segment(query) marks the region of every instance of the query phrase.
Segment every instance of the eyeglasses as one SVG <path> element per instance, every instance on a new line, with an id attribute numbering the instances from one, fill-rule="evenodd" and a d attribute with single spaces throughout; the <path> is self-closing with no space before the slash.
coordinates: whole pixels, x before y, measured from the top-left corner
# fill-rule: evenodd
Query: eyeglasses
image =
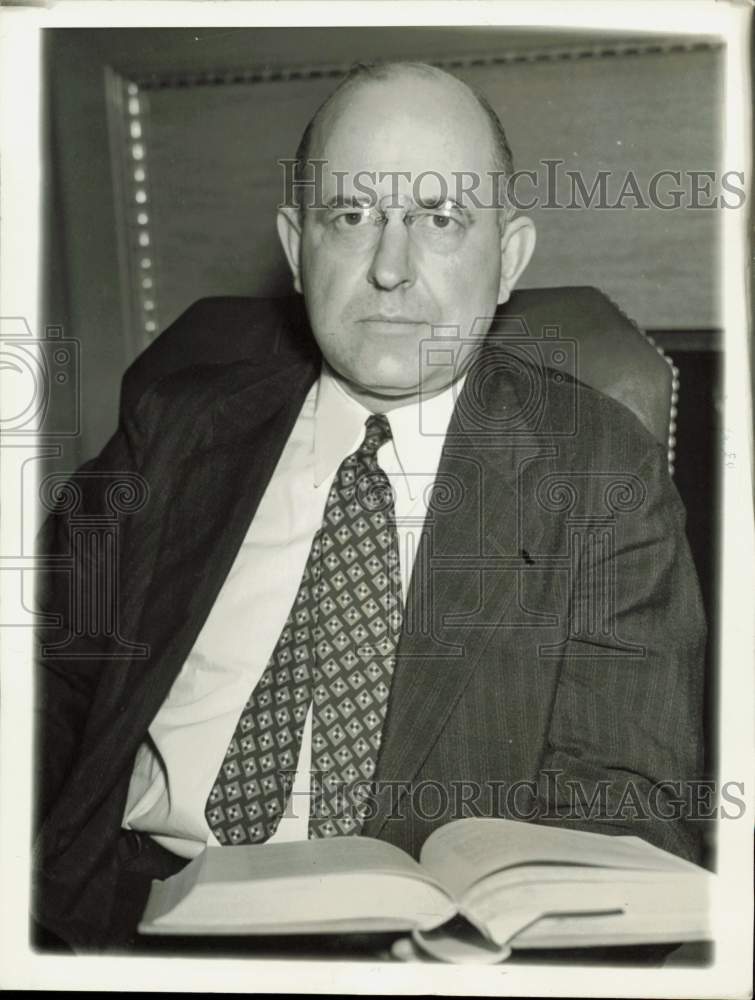
<path id="1" fill-rule="evenodd" d="M 316 210 L 321 224 L 324 228 L 324 237 L 330 245 L 352 251 L 372 248 L 378 243 L 385 228 L 395 213 L 401 213 L 401 223 L 406 227 L 413 242 L 425 248 L 439 252 L 446 252 L 458 248 L 472 223 L 467 213 L 450 201 L 439 205 L 426 207 L 413 205 L 407 208 L 394 207 L 386 210 L 375 206 L 352 204 Z"/>

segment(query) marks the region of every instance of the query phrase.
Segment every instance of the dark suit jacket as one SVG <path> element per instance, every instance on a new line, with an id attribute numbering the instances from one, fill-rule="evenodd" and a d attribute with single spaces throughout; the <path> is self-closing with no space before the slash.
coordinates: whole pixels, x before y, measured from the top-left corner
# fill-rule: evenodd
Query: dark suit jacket
<path id="1" fill-rule="evenodd" d="M 700 770 L 703 618 L 697 582 L 684 534 L 684 509 L 667 472 L 665 452 L 626 409 L 575 381 L 513 362 L 490 336 L 467 380 L 449 428 L 411 585 L 378 770 L 376 812 L 362 832 L 394 842 L 415 855 L 434 827 L 462 814 L 505 815 L 643 837 L 683 856 L 697 858 L 696 837 L 674 808 L 674 782 L 694 777 Z M 256 361 L 196 367 L 163 378 L 122 411 L 120 426 L 99 457 L 79 471 L 73 508 L 69 491 L 44 527 L 41 549 L 61 556 L 63 567 L 40 575 L 39 604 L 60 619 L 40 632 L 38 715 L 39 832 L 35 848 L 37 919 L 78 947 L 99 945 L 115 900 L 116 843 L 135 755 L 218 594 L 320 363 L 316 353 L 302 343 L 259 343 Z M 118 627 L 78 635 L 73 615 L 82 580 L 103 579 L 117 549 L 117 592 L 109 597 Z M 115 549 L 80 542 L 84 534 L 114 504 L 121 507 Z M 596 793 L 595 816 L 571 809 L 567 778 L 587 802 Z M 124 494 L 112 493 L 114 476 L 129 484 Z"/>

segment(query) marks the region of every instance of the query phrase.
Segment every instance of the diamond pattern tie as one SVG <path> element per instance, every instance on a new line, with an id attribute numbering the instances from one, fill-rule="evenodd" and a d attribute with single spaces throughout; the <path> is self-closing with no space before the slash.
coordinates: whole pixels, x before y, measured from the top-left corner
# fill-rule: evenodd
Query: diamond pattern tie
<path id="1" fill-rule="evenodd" d="M 388 418 L 381 414 L 368 417 L 362 446 L 341 463 L 328 495 L 322 525 L 314 537 L 297 595 L 265 671 L 244 706 L 204 812 L 209 825 L 221 845 L 259 844 L 273 836 L 285 809 L 293 782 L 309 705 L 313 703 L 311 789 L 309 839 L 359 833 L 367 811 L 386 713 L 403 610 L 398 545 L 392 489 L 376 458 L 377 450 L 392 437 Z"/>

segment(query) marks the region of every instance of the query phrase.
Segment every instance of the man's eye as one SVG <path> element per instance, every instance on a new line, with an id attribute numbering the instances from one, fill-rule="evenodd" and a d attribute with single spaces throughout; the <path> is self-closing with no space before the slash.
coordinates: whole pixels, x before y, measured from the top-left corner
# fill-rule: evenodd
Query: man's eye
<path id="1" fill-rule="evenodd" d="M 438 230 L 455 231 L 461 227 L 461 223 L 450 215 L 441 213 L 428 213 L 420 213 L 415 217 L 414 224 L 427 229 L 434 230 Z"/>
<path id="2" fill-rule="evenodd" d="M 370 222 L 370 215 L 366 212 L 353 211 L 355 212 L 344 212 L 336 216 L 333 221 L 336 228 L 356 228 Z"/>

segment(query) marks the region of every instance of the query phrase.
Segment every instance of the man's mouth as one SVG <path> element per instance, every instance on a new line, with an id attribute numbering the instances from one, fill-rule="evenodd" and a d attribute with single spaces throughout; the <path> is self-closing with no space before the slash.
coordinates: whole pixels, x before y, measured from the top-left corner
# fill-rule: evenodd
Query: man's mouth
<path id="1" fill-rule="evenodd" d="M 410 325 L 425 325 L 425 320 L 397 313 L 377 313 L 361 318 L 358 322 L 367 323 L 389 324 L 405 326 Z"/>

